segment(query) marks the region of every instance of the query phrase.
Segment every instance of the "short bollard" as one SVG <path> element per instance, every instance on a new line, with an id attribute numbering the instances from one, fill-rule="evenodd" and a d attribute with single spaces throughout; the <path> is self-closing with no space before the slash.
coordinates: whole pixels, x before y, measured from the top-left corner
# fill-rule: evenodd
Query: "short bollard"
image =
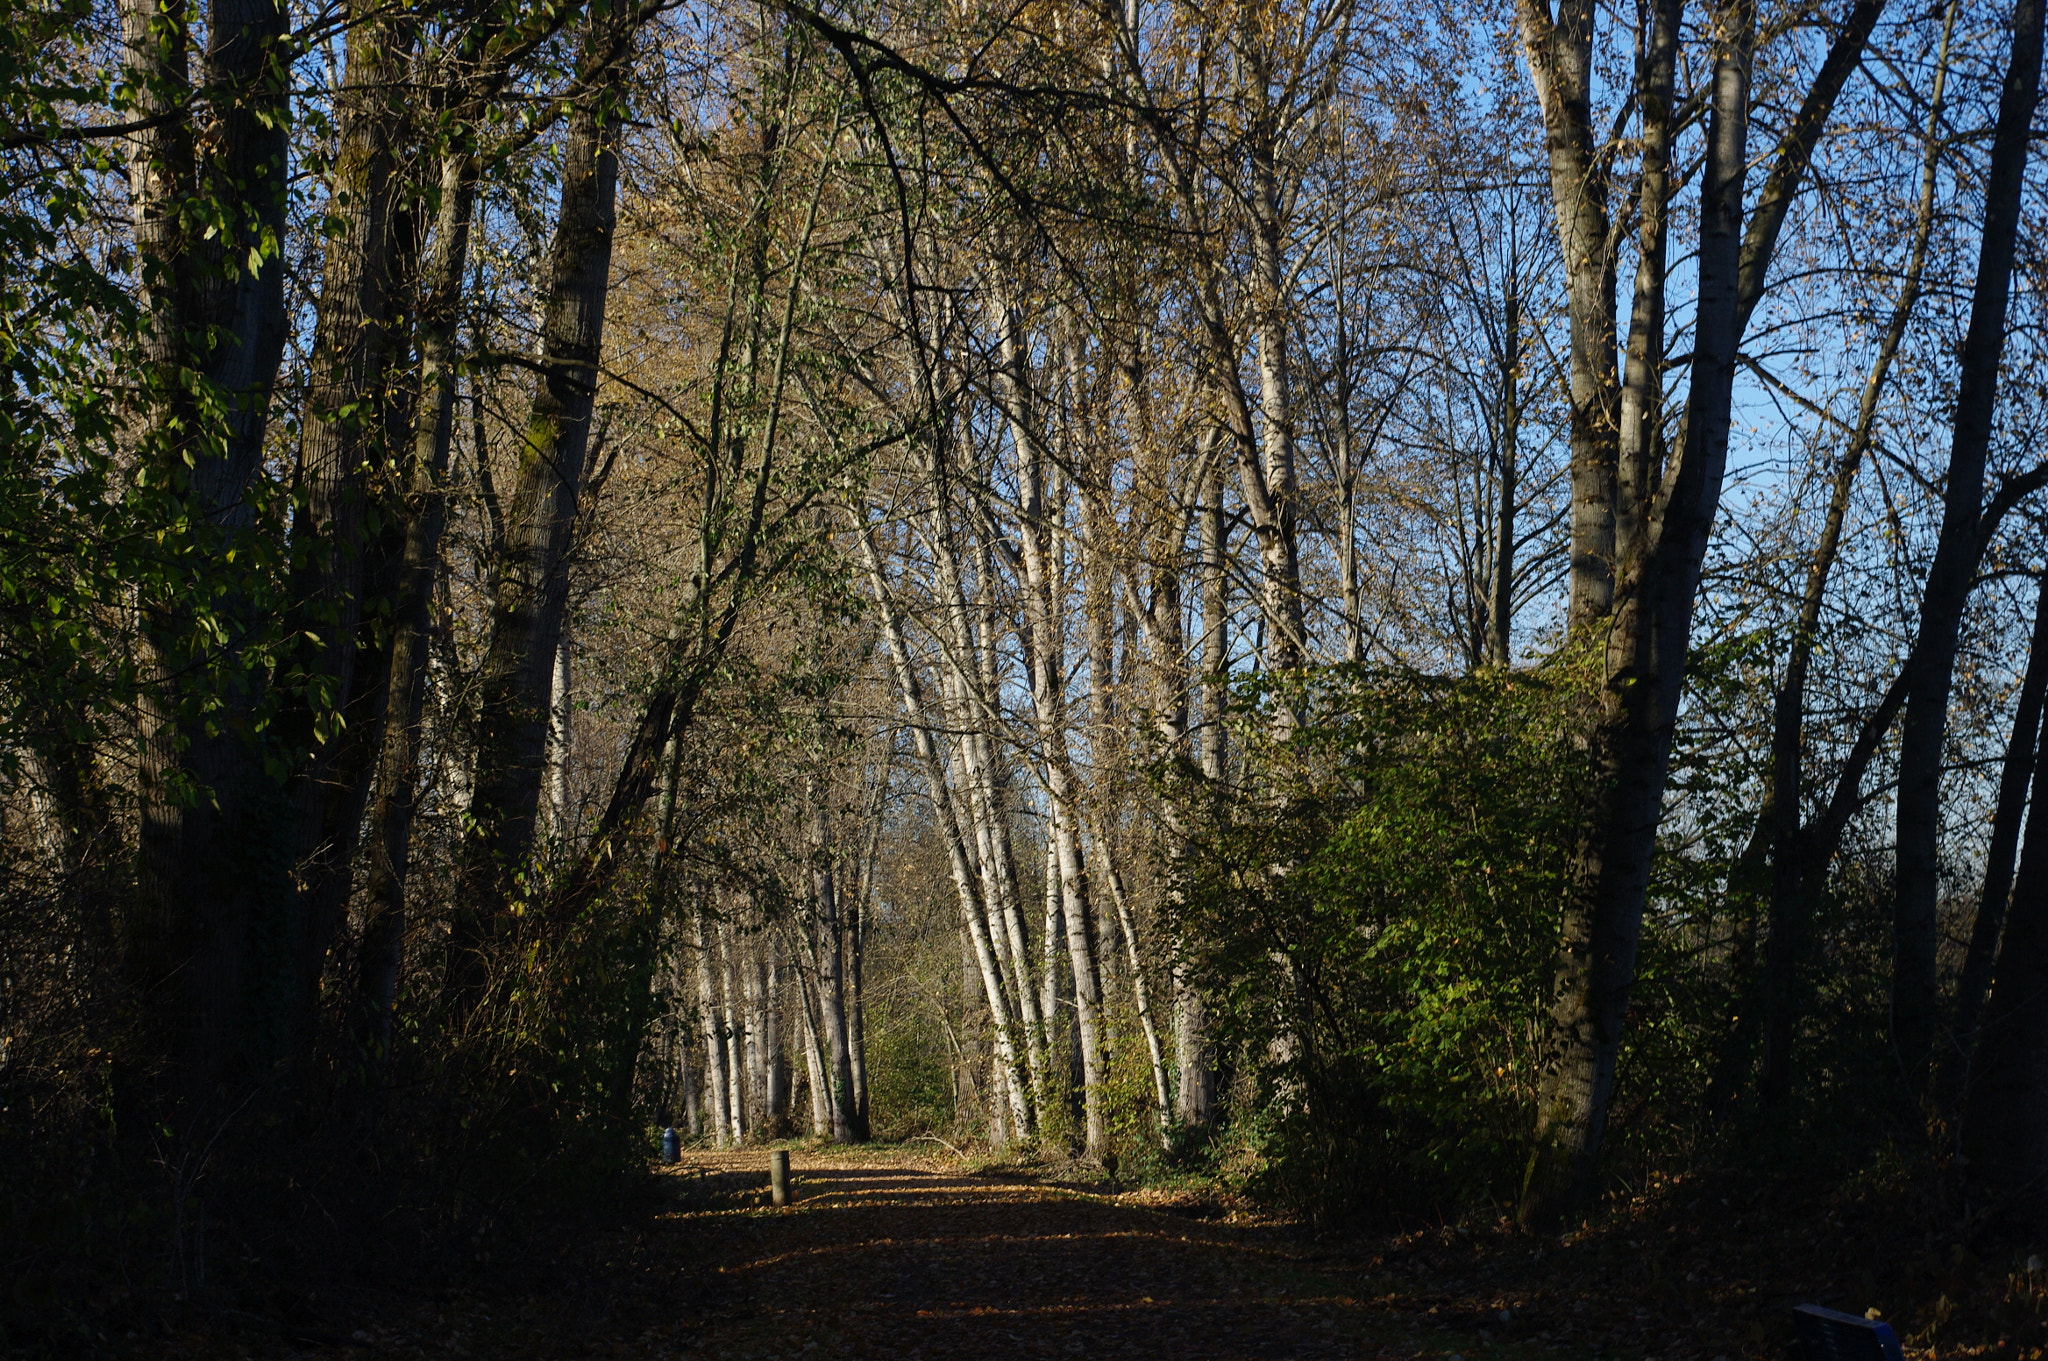
<path id="1" fill-rule="evenodd" d="M 661 1162 L 665 1164 L 677 1164 L 680 1160 L 680 1139 L 676 1129 L 669 1127 L 664 1130 L 661 1139 Z"/>
<path id="2" fill-rule="evenodd" d="M 772 1150 L 770 1154 L 770 1182 L 772 1203 L 777 1206 L 785 1206 L 791 1203 L 790 1170 L 789 1152 L 785 1150 Z"/>

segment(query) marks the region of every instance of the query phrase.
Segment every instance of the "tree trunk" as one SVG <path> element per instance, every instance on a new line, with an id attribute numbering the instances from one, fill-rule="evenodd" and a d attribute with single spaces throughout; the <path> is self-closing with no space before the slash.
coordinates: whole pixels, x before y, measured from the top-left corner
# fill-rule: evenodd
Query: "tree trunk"
<path id="1" fill-rule="evenodd" d="M 1514 602 L 1514 575 L 1517 539 L 1519 452 L 1522 406 L 1519 387 L 1520 368 L 1523 362 L 1519 257 L 1511 258 L 1509 288 L 1504 307 L 1501 362 L 1502 366 L 1500 401 L 1496 420 L 1495 439 L 1499 459 L 1485 648 L 1488 664 L 1504 669 L 1512 665 Z M 1353 649 L 1352 661 L 1362 661 L 1362 639 Z"/>
<path id="2" fill-rule="evenodd" d="M 550 840 L 564 844 L 574 831 L 569 792 L 570 763 L 573 735 L 572 689 L 573 679 L 571 641 L 568 628 L 564 627 L 558 637 L 550 689 L 550 725 L 547 747 L 547 803 Z"/>
<path id="3" fill-rule="evenodd" d="M 1673 92 L 1682 0 L 1656 0 L 1647 7 L 1649 26 L 1638 93 L 1641 108 L 1642 154 L 1638 195 L 1638 257 L 1621 386 L 1615 460 L 1616 483 L 1612 531 L 1616 553 L 1638 552 L 1648 528 L 1644 518 L 1652 511 L 1660 468 L 1666 316 L 1666 285 L 1671 183 L 1670 164 L 1673 135 Z M 1726 286 L 1733 304 L 1735 231 L 1739 226 L 1739 184 L 1733 206 L 1736 222 L 1723 246 L 1731 258 Z M 1729 345 L 1732 379 L 1733 341 Z"/>
<path id="4" fill-rule="evenodd" d="M 844 945 L 836 879 L 826 843 L 826 822 L 813 788 L 814 837 L 812 879 L 819 920 L 817 967 L 819 999 L 829 1056 L 828 1073 L 832 1138 L 839 1143 L 864 1142 L 867 1136 L 861 1125 L 853 1079 L 851 1046 L 847 1018 L 846 990 L 842 972 Z"/>
<path id="5" fill-rule="evenodd" d="M 733 1144 L 740 1144 L 754 1127 L 754 1107 L 758 1099 L 758 1087 L 750 1083 L 747 1058 L 749 1048 L 744 993 L 739 981 L 739 958 L 732 925 L 723 919 L 715 924 L 718 953 L 719 982 L 723 996 L 725 1062 L 730 1084 L 728 1108 L 731 1122 L 729 1136 Z"/>
<path id="6" fill-rule="evenodd" d="M 1963 1089 L 2012 891 L 2020 830 L 2036 768 L 2036 740 L 2048 685 L 2048 573 L 2043 574 L 2038 587 L 2030 649 L 2002 768 L 1982 889 L 1961 974 L 1957 983 L 1951 1046 L 1944 1056 L 1943 1107 L 1952 1111 Z"/>
<path id="7" fill-rule="evenodd" d="M 2013 48 L 2001 98 L 1984 196 L 1984 214 L 1970 319 L 1962 354 L 1940 535 L 1925 586 L 1900 743 L 1896 823 L 1897 858 L 1891 1029 L 1893 1052 L 1910 1094 L 1917 1097 L 1925 1081 L 1937 1015 L 1940 786 L 1949 707 L 1959 635 L 1980 549 L 1985 472 L 1993 426 L 2032 117 L 2038 101 L 2042 35 L 2041 0 L 2018 0 L 2012 15 Z"/>
<path id="8" fill-rule="evenodd" d="M 1027 404 L 1030 391 L 1023 372 L 1025 356 L 1014 315 L 1004 329 L 1002 395 L 1010 425 L 1021 495 L 1019 537 L 1025 589 L 1029 682 L 1043 780 L 1049 801 L 1049 831 L 1057 864 L 1069 962 L 1075 986 L 1075 1024 L 1083 1065 L 1084 1136 L 1089 1153 L 1098 1156 L 1107 1148 L 1100 983 L 1089 925 L 1088 885 L 1080 843 L 1078 796 L 1068 749 L 1065 695 L 1065 625 L 1054 555 L 1063 552 L 1052 516 L 1057 499 L 1047 494 L 1047 458 Z"/>
<path id="9" fill-rule="evenodd" d="M 1173 1106 L 1162 1044 L 1154 1019 L 1134 926 L 1121 881 L 1099 829 L 1095 837 L 1101 863 L 1126 946 L 1133 1001 L 1150 1062 L 1159 1128 L 1163 1131 L 1172 1123 Z"/>
<path id="10" fill-rule="evenodd" d="M 1085 1150 L 1098 1158 L 1108 1147 L 1106 1088 L 1108 1057 L 1103 1039 L 1102 992 L 1093 936 L 1088 875 L 1082 857 L 1079 834 L 1070 805 L 1064 817 L 1056 814 L 1054 832 L 1059 849 L 1063 912 L 1069 961 L 1074 981 L 1075 1025 L 1082 1065 Z"/>
<path id="11" fill-rule="evenodd" d="M 696 560 L 683 609 L 678 610 L 653 671 L 653 682 L 613 778 L 610 794 L 569 868 L 547 900 L 545 916 L 552 923 L 566 922 L 607 887 L 622 858 L 610 853 L 615 841 L 639 819 L 657 779 L 662 751 L 690 726 L 703 691 L 718 674 L 752 588 L 784 565 L 764 556 L 771 533 L 790 517 L 813 514 L 809 496 L 797 496 L 778 508 L 773 492 L 785 468 L 778 459 L 781 418 L 797 312 L 809 278 L 806 270 L 829 174 L 821 168 L 790 260 L 772 365 L 761 384 L 761 314 L 771 281 L 764 235 L 778 189 L 771 175 L 758 191 L 751 238 L 752 277 L 735 262 L 729 282 L 722 348 L 743 325 L 748 333 L 744 362 L 720 369 L 704 442 L 708 472 L 695 528 Z M 757 438 L 750 438 L 752 412 L 734 389 L 764 393 L 765 416 Z"/>
<path id="12" fill-rule="evenodd" d="M 417 791 L 426 677 L 433 629 L 433 607 L 447 503 L 445 488 L 452 443 L 458 378 L 455 349 L 478 167 L 476 156 L 464 149 L 441 157 L 439 208 L 430 257 L 423 273 L 419 314 L 420 388 L 406 473 L 405 541 L 386 656 L 385 714 L 369 812 L 368 904 L 359 960 L 360 1044 L 375 1087 L 390 1054 L 407 918 L 407 878 Z"/>
<path id="13" fill-rule="evenodd" d="M 692 916 L 690 948 L 694 952 L 702 1033 L 706 1048 L 706 1076 L 714 1143 L 723 1148 L 730 1142 L 735 1123 L 725 1038 L 728 1025 L 719 1005 L 713 958 L 715 938 L 700 901 Z"/>
<path id="14" fill-rule="evenodd" d="M 810 1089 L 811 1130 L 813 1137 L 824 1139 L 833 1137 L 834 1115 L 830 1098 L 829 1063 L 824 1056 L 820 1035 L 822 1026 L 819 1016 L 821 1010 L 814 990 L 807 986 L 803 990 L 804 1012 L 804 1053 Z"/>
<path id="15" fill-rule="evenodd" d="M 68 881 L 81 867 L 83 841 L 80 824 L 87 820 L 85 808 L 91 752 L 63 736 L 60 725 L 51 724 L 57 731 L 39 734 L 20 745 L 21 782 L 28 801 L 39 847 L 48 863 L 53 879 Z"/>
<path id="16" fill-rule="evenodd" d="M 1197 755 L 1203 779 L 1211 790 L 1219 789 L 1226 767 L 1226 732 L 1222 721 L 1227 702 L 1228 636 L 1227 522 L 1224 512 L 1221 464 L 1212 463 L 1200 481 L 1200 500 L 1197 512 L 1202 577 L 1200 586 L 1202 629 L 1199 668 L 1194 687 L 1201 698 L 1201 723 L 1196 735 Z M 1176 1058 L 1179 1075 L 1175 1111 L 1182 1126 L 1205 1128 L 1215 1116 L 1216 1080 L 1213 1050 L 1209 1040 L 1205 1000 L 1188 958 L 1189 942 L 1178 942 L 1174 972 Z"/>
<path id="17" fill-rule="evenodd" d="M 1592 1195 L 1635 960 L 1698 579 L 1725 469 L 1738 330 L 1738 279 L 1754 12 L 1748 0 L 1730 0 L 1717 8 L 1707 161 L 1703 174 L 1698 307 L 1685 440 L 1664 494 L 1620 552 L 1599 717 L 1591 736 L 1593 789 L 1565 913 L 1562 949 L 1542 1061 L 1536 1142 L 1525 1183 L 1522 1211 L 1524 1221 L 1547 1226 Z"/>
<path id="18" fill-rule="evenodd" d="M 1279 253 L 1286 231 L 1272 209 L 1261 207 L 1264 219 L 1257 224 L 1257 332 L 1261 385 L 1257 402 L 1244 388 L 1239 375 L 1241 359 L 1231 328 L 1221 265 L 1206 253 L 1197 257 L 1195 303 L 1208 378 L 1236 456 L 1241 491 L 1261 560 L 1265 664 L 1279 670 L 1302 665 L 1306 638 L 1298 574 L 1291 369 L 1286 351 L 1287 300 L 1279 295 L 1287 275 Z M 1204 221 L 1203 198 L 1183 158 L 1162 142 L 1167 173 L 1183 212 L 1191 222 Z M 1279 171 L 1271 164 L 1260 171 L 1270 181 Z M 1276 717 L 1283 727 L 1292 722 L 1284 712 Z M 1266 148 L 1266 160 L 1273 161 L 1278 149 Z"/>
<path id="19" fill-rule="evenodd" d="M 1307 640 L 1300 589 L 1297 534 L 1298 498 L 1294 396 L 1289 330 L 1293 313 L 1286 248 L 1296 229 L 1280 206 L 1293 200 L 1296 189 L 1283 168 L 1287 158 L 1278 143 L 1259 138 L 1251 148 L 1255 317 L 1253 323 L 1258 360 L 1261 437 L 1257 497 L 1248 492 L 1246 502 L 1263 502 L 1263 511 L 1254 521 L 1261 561 L 1267 634 L 1266 663 L 1273 670 L 1290 670 L 1305 665 Z M 1264 124 L 1268 137 L 1277 134 L 1278 119 Z"/>
<path id="20" fill-rule="evenodd" d="M 284 707 L 278 725 L 290 745 L 312 753 L 292 782 L 296 821 L 291 855 L 300 883 L 296 949 L 303 997 L 315 998 L 324 959 L 347 906 L 364 811 L 380 753 L 388 676 L 386 645 L 361 635 L 365 602 L 395 596 L 406 546 L 407 463 L 414 420 L 399 374 L 406 360 L 406 317 L 419 246 L 411 202 L 418 188 L 400 171 L 397 154 L 409 121 L 402 99 L 413 26 L 352 3 L 344 85 L 337 93 L 339 142 L 328 185 L 327 216 L 344 227 L 327 241 L 297 474 L 303 507 L 292 528 L 294 646 L 278 682 Z M 389 502 L 381 531 L 371 532 L 371 498 Z"/>
<path id="21" fill-rule="evenodd" d="M 747 1093 L 746 1105 L 748 1130 L 773 1137 L 774 1108 L 766 1030 L 766 965 L 762 955 L 765 945 L 754 929 L 754 912 L 749 912 L 748 930 L 732 939 L 730 961 L 736 995 L 743 1010 L 744 1067 Z"/>
<path id="22" fill-rule="evenodd" d="M 1524 1183 L 1523 1222 L 1550 1225 L 1592 1194 L 1642 920 L 1698 583 L 1725 471 L 1734 367 L 1742 331 L 1758 299 L 1778 233 L 1839 90 L 1856 66 L 1883 0 L 1859 4 L 1841 26 L 1812 89 L 1783 136 L 1745 236 L 1742 213 L 1754 10 L 1750 0 L 1726 0 L 1714 9 L 1715 62 L 1708 94 L 1710 120 L 1703 174 L 1695 342 L 1684 434 L 1662 477 L 1635 483 L 1655 499 L 1625 516 L 1633 538 L 1615 544 L 1616 565 L 1609 587 L 1600 588 L 1593 570 L 1581 582 L 1579 499 L 1598 492 L 1599 476 L 1580 477 L 1579 450 L 1606 417 L 1574 389 L 1574 625 L 1609 614 L 1603 685 L 1588 740 L 1590 784 L 1563 925 L 1552 1011 L 1540 1058 L 1537 1138 Z M 1569 267 L 1583 258 L 1572 236 L 1596 192 L 1585 99 L 1592 5 L 1575 0 L 1554 27 L 1541 0 L 1523 0 L 1517 13 L 1551 137 L 1552 180 Z M 1574 369 L 1597 375 L 1600 355 L 1579 356 L 1583 333 L 1598 335 L 1597 317 L 1582 325 L 1581 286 L 1572 285 Z M 1625 522 L 1594 508 L 1588 524 Z M 1607 611 L 1597 609 L 1601 588 L 1609 592 Z"/>
<path id="23" fill-rule="evenodd" d="M 757 971 L 759 991 L 760 1041 L 764 1079 L 766 1124 L 774 1137 L 785 1137 L 790 1131 L 792 1085 L 788 1053 L 783 1034 L 785 994 L 782 957 L 777 938 L 764 930 L 758 937 Z"/>
<path id="24" fill-rule="evenodd" d="M 1546 0 L 1518 0 L 1518 28 L 1542 109 L 1550 177 L 1566 274 L 1570 322 L 1571 486 L 1569 625 L 1574 633 L 1609 614 L 1613 606 L 1619 401 L 1614 304 L 1616 265 L 1610 239 L 1607 174 L 1600 165 L 1592 124 L 1593 43 L 1596 11 L 1593 0 L 1561 0 L 1553 23 Z"/>
<path id="25" fill-rule="evenodd" d="M 1961 1132 L 1967 1183 L 1990 1198 L 1994 1207 L 2018 1197 L 2030 1208 L 2039 1202 L 2044 1175 L 2048 1175 L 2048 799 L 2036 796 L 2028 811 L 2024 845 L 1976 1050 L 1970 1066 Z M 2032 5 L 2033 41 L 2039 44 L 2040 14 L 2037 0 L 2022 0 L 2021 11 Z M 2037 769 L 2048 755 L 2037 747 Z M 2016 21 L 2016 34 L 2023 38 L 2027 31 Z M 2048 729 L 2042 729 L 2043 746 L 2048 746 Z"/>
<path id="26" fill-rule="evenodd" d="M 282 261 L 288 148 L 287 17 L 274 0 L 216 0 L 207 17 L 203 77 L 196 95 L 190 79 L 191 14 L 185 5 L 124 0 L 121 11 L 124 68 L 144 127 L 130 139 L 129 184 L 143 316 L 144 461 L 156 466 L 206 570 L 241 570 L 228 553 L 256 523 L 249 491 L 260 461 L 271 393 L 286 335 Z M 210 1098 L 222 1082 L 262 1081 L 295 1051 L 297 961 L 290 954 L 296 905 L 289 876 L 289 826 L 281 790 L 268 777 L 242 728 L 258 704 L 260 683 L 236 652 L 258 623 L 239 588 L 215 598 L 210 588 L 144 603 L 149 688 L 141 707 L 139 884 L 117 924 L 123 966 L 138 994 L 153 999 L 144 1024 L 173 1063 L 173 1080 L 186 1096 Z M 221 656 L 193 640 L 195 599 L 210 597 L 228 646 Z M 216 209 L 226 228 L 201 235 L 186 226 Z"/>
<path id="27" fill-rule="evenodd" d="M 470 812 L 475 829 L 463 855 L 464 906 L 450 948 L 469 987 L 480 978 L 479 962 L 462 960 L 479 948 L 485 931 L 518 893 L 515 878 L 532 859 L 547 747 L 553 672 L 567 599 L 566 560 L 578 515 L 603 333 L 615 221 L 618 68 L 614 66 L 571 111 L 564 153 L 559 222 L 550 252 L 539 363 L 542 369 L 519 450 L 515 482 L 505 512 L 505 543 L 490 573 L 491 619 L 488 648 L 480 672 L 475 767 Z M 583 50 L 612 58 L 609 10 L 593 14 Z"/>
<path id="28" fill-rule="evenodd" d="M 688 1138 L 694 1140 L 702 1136 L 704 1111 L 701 1087 L 689 1055 L 691 1035 L 685 1018 L 678 1043 L 677 1069 L 684 1107 L 684 1132 Z"/>
<path id="29" fill-rule="evenodd" d="M 995 1031 L 995 1058 L 1018 1127 L 1030 1129 L 1029 1084 L 1003 982 L 1000 957 L 991 938 L 987 914 L 979 883 L 980 875 L 968 848 L 940 755 L 925 716 L 922 689 L 909 654 L 906 636 L 887 586 L 869 525 L 861 518 L 855 525 L 871 587 L 877 602 L 901 701 L 947 849 L 956 891 L 961 907 L 963 929 L 977 967 Z"/>
<path id="30" fill-rule="evenodd" d="M 1045 854 L 1042 934 L 1041 939 L 1041 1013 L 1046 1022 L 1048 1054 L 1048 1087 L 1041 1100 L 1052 1102 L 1067 1079 L 1061 1069 L 1065 1037 L 1070 1031 L 1064 1023 L 1062 978 L 1070 978 L 1059 966 L 1065 938 L 1061 880 L 1056 840 L 1048 824 L 1044 833 Z"/>
<path id="31" fill-rule="evenodd" d="M 1948 54 L 1957 5 L 1949 4 L 1934 78 L 1924 143 L 1913 241 L 1907 272 L 1860 399 L 1857 422 L 1833 478 L 1823 530 L 1809 566 L 1784 678 L 1775 697 L 1768 805 L 1771 817 L 1772 869 L 1768 933 L 1760 992 L 1754 1009 L 1761 1009 L 1763 1048 L 1758 1094 L 1765 1107 L 1781 1107 L 1790 1092 L 1794 1027 L 1799 1009 L 1798 974 L 1808 916 L 1806 885 L 1810 866 L 1802 832 L 1804 721 L 1807 680 L 1827 583 L 1838 554 L 1852 486 L 1872 441 L 1879 400 L 1919 295 L 1932 227 Z"/>
<path id="32" fill-rule="evenodd" d="M 1875 708 L 1866 717 L 1837 776 L 1835 786 L 1823 811 L 1800 832 L 1801 892 L 1805 901 L 1813 901 L 1825 888 L 1826 876 L 1850 819 L 1865 802 L 1860 783 L 1909 697 L 1908 683 L 1914 671 L 1910 656 Z M 1985 507 L 1976 550 L 1979 560 L 2005 514 L 2043 485 L 2048 485 L 2048 465 L 2006 483 Z"/>
<path id="33" fill-rule="evenodd" d="M 864 982 L 866 903 L 870 895 L 875 852 L 871 844 L 862 879 L 862 887 L 848 910 L 848 969 L 851 985 L 848 1016 L 849 1028 L 849 1057 L 858 1130 L 863 1131 L 863 1138 L 872 1138 L 872 1128 L 865 1040 Z M 879 836 L 881 810 L 878 806 L 869 811 Z M 877 784 L 878 800 L 883 785 Z"/>
<path id="34" fill-rule="evenodd" d="M 939 666 L 953 727 L 959 735 L 953 746 L 962 799 L 975 832 L 984 901 L 996 950 L 1006 959 L 1030 1085 L 1040 1083 L 1045 1061 L 1042 1043 L 1043 1025 L 1030 984 L 1030 963 L 1022 922 L 1014 854 L 1001 797 L 1000 774 L 989 729 L 996 724 L 993 621 L 986 607 L 971 613 L 962 569 L 963 555 L 950 515 L 951 471 L 943 451 L 934 445 L 926 465 L 935 485 L 927 532 L 948 639 Z M 990 588 L 991 568 L 984 557 L 980 587 L 984 597 Z M 1020 1117 L 1020 1129 L 1027 1134 L 1033 1128 L 1028 1117 Z M 972 614 L 982 615 L 982 627 L 977 631 Z"/>

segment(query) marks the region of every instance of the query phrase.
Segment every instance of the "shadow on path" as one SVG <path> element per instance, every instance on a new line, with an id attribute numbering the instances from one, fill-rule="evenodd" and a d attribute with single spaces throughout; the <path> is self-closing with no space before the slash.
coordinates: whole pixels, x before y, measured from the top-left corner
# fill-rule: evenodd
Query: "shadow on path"
<path id="1" fill-rule="evenodd" d="M 932 1169 L 846 1165 L 830 1158 L 792 1156 L 797 1203 L 783 1210 L 767 1207 L 762 1154 L 700 1155 L 676 1171 L 678 1209 L 662 1220 L 702 1261 L 676 1281 L 676 1355 L 694 1357 L 949 1357 L 1402 1358 L 1449 1355 L 1361 1294 L 1361 1282 L 1344 1283 L 1321 1274 L 1277 1227 L 1210 1223 L 1055 1187 Z M 1519 1349 L 1487 1346 L 1490 1356 L 1513 1357 Z"/>

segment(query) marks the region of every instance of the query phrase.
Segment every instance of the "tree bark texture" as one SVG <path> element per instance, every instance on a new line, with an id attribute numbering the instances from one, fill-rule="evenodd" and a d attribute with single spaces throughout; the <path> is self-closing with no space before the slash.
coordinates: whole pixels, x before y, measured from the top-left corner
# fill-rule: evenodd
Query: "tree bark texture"
<path id="1" fill-rule="evenodd" d="M 1616 265 L 1610 240 L 1608 175 L 1601 169 L 1592 122 L 1592 56 L 1596 11 L 1593 0 L 1561 0 L 1553 21 L 1547 0 L 1518 0 L 1518 26 L 1540 102 L 1559 239 L 1563 249 L 1570 321 L 1571 503 L 1568 619 L 1574 630 L 1607 616 L 1613 604 L 1619 382 L 1615 370 L 1616 328 L 1614 312 Z"/>

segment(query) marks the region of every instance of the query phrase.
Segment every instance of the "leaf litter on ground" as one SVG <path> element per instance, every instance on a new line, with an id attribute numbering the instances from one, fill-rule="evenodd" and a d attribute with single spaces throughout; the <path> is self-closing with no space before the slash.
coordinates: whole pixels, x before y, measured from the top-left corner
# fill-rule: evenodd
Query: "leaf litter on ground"
<path id="1" fill-rule="evenodd" d="M 620 1221 L 559 1244 L 549 1267 L 475 1271 L 422 1299 L 388 1287 L 329 1301 L 321 1326 L 295 1330 L 228 1314 L 152 1345 L 148 1354 L 179 1357 L 382 1358 L 800 1361 L 804 1358 L 1295 1358 L 1357 1361 L 1742 1360 L 1792 1357 L 1790 1307 L 1807 1299 L 1860 1313 L 1887 1300 L 1912 1358 L 2043 1358 L 2037 1312 L 2010 1319 L 2016 1279 L 1895 1221 L 1879 1206 L 1743 1192 L 1723 1178 L 1672 1180 L 1561 1238 L 1521 1235 L 1504 1219 L 1332 1237 L 1198 1189 L 1120 1188 L 1051 1170 L 987 1167 L 917 1149 L 797 1149 L 792 1156 L 795 1204 L 770 1206 L 764 1150 L 689 1153 L 681 1165 L 656 1170 Z"/>

